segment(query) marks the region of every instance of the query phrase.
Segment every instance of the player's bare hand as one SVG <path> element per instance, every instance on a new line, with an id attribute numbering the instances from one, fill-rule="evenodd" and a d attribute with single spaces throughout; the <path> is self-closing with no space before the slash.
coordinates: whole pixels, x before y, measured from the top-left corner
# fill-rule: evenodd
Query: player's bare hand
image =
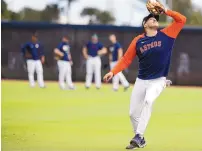
<path id="1" fill-rule="evenodd" d="M 84 56 L 84 57 L 87 61 L 89 57 L 88 56 L 88 55 Z"/>
<path id="2" fill-rule="evenodd" d="M 106 74 L 103 79 L 105 83 L 106 82 L 109 82 L 113 77 L 113 73 L 111 72 L 110 72 Z"/>
<path id="3" fill-rule="evenodd" d="M 41 58 L 41 63 L 44 64 L 45 62 L 45 57 L 43 55 Z"/>
<path id="4" fill-rule="evenodd" d="M 73 64 L 73 62 L 71 60 L 70 63 L 71 67 Z"/>

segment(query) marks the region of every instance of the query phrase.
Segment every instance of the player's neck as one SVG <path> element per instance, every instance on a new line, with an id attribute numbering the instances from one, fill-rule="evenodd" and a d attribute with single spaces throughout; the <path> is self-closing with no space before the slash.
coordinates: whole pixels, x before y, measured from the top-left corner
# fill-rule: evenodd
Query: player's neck
<path id="1" fill-rule="evenodd" d="M 147 30 L 146 32 L 146 36 L 151 37 L 156 36 L 157 32 L 157 30 L 149 29 L 151 30 Z"/>
<path id="2" fill-rule="evenodd" d="M 116 42 L 118 41 L 115 41 L 111 43 L 115 44 L 118 43 Z"/>

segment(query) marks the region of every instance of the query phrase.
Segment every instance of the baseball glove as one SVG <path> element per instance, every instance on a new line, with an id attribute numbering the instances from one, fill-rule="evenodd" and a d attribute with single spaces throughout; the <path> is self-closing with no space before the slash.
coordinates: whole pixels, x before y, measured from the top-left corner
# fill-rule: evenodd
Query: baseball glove
<path id="1" fill-rule="evenodd" d="M 157 0 L 148 0 L 148 1 L 146 5 L 147 8 L 150 13 L 155 15 L 159 15 L 165 13 L 165 9 L 163 5 Z"/>
<path id="2" fill-rule="evenodd" d="M 60 60 L 62 57 L 58 55 L 55 54 L 54 57 L 55 60 Z"/>

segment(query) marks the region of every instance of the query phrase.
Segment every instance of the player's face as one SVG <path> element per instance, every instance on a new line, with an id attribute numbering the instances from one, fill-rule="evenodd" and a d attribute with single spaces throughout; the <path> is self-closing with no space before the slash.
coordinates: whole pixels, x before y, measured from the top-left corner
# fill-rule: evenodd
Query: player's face
<path id="1" fill-rule="evenodd" d="M 63 37 L 62 40 L 64 42 L 68 42 L 69 40 L 65 37 Z"/>
<path id="2" fill-rule="evenodd" d="M 157 29 L 159 26 L 159 24 L 157 20 L 153 17 L 152 17 L 146 22 L 145 27 L 155 29 L 153 28 Z"/>
<path id="3" fill-rule="evenodd" d="M 109 39 L 112 43 L 115 43 L 116 42 L 116 38 L 115 35 L 111 35 L 110 34 Z"/>
<path id="4" fill-rule="evenodd" d="M 32 36 L 32 40 L 33 42 L 37 42 L 38 40 L 36 36 Z"/>
<path id="5" fill-rule="evenodd" d="M 94 37 L 93 36 L 91 40 L 93 44 L 94 43 L 97 43 L 98 42 L 98 38 Z"/>

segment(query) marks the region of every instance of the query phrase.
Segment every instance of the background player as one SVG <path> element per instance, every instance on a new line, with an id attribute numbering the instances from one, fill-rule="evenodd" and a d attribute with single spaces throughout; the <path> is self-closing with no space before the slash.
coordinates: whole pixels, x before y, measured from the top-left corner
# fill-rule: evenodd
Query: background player
<path id="1" fill-rule="evenodd" d="M 139 61 L 139 73 L 134 86 L 132 93 L 130 107 L 130 117 L 134 131 L 136 135 L 131 141 L 129 146 L 126 147 L 126 149 L 133 149 L 137 147 L 141 148 L 147 145 L 143 136 L 144 134 L 150 118 L 152 110 L 152 106 L 155 100 L 160 94 L 165 87 L 166 83 L 166 77 L 168 74 L 171 58 L 171 53 L 173 48 L 174 42 L 177 36 L 183 27 L 186 21 L 186 17 L 182 15 L 175 11 L 167 10 L 158 2 L 153 3 L 151 8 L 159 7 L 160 11 L 173 18 L 174 22 L 170 25 L 162 30 L 158 31 L 159 23 L 158 25 L 159 16 L 155 16 L 151 14 L 143 19 L 143 26 L 145 30 L 145 33 L 136 37 L 131 43 L 127 51 L 122 58 L 118 63 L 109 73 L 104 76 L 104 80 L 108 81 L 115 75 L 129 66 L 137 54 Z"/>
<path id="2" fill-rule="evenodd" d="M 22 52 L 23 56 L 25 59 L 27 63 L 28 77 L 31 88 L 35 86 L 34 74 L 36 70 L 37 76 L 38 83 L 41 88 L 43 88 L 45 87 L 44 83 L 43 74 L 43 70 L 42 63 L 46 62 L 45 61 L 45 58 L 42 46 L 41 45 L 38 41 L 37 34 L 33 34 L 31 38 L 31 42 L 26 42 L 22 48 Z"/>
<path id="3" fill-rule="evenodd" d="M 58 47 L 54 49 L 54 51 L 56 58 L 59 70 L 59 85 L 61 89 L 66 89 L 66 85 L 68 87 L 68 89 L 74 90 L 75 88 L 72 82 L 72 72 L 71 65 L 73 65 L 72 59 L 70 51 L 70 47 L 68 38 L 65 35 L 62 39 L 62 41 L 58 46 Z M 65 83 L 66 80 L 66 84 Z"/>
<path id="4" fill-rule="evenodd" d="M 100 56 L 101 56 L 107 53 L 107 49 L 101 44 L 103 43 L 98 42 L 98 37 L 95 33 L 91 38 L 91 41 L 86 44 L 83 48 L 83 55 L 86 60 L 86 81 L 85 85 L 87 89 L 91 86 L 93 75 L 94 72 L 95 74 L 95 80 L 96 88 L 99 89 L 100 89 L 101 85 L 101 61 Z"/>
<path id="5" fill-rule="evenodd" d="M 113 68 L 117 63 L 117 61 L 121 58 L 123 54 L 123 50 L 119 42 L 117 42 L 116 36 L 113 34 L 112 33 L 109 37 L 109 41 L 110 40 L 112 44 L 109 48 L 110 53 L 109 56 L 110 64 L 110 68 L 113 69 Z M 113 90 L 116 91 L 118 90 L 119 84 L 119 79 L 120 81 L 124 87 L 124 90 L 127 90 L 129 88 L 129 84 L 122 72 L 119 72 L 118 74 L 114 76 L 112 81 L 113 83 Z"/>

